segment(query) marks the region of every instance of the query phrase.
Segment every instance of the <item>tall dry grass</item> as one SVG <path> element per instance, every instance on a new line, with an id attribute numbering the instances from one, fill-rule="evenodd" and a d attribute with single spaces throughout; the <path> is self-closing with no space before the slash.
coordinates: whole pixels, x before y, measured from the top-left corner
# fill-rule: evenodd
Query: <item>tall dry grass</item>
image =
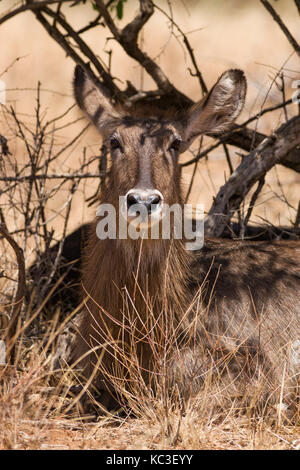
<path id="1" fill-rule="evenodd" d="M 81 377 L 80 369 L 61 360 L 57 361 L 57 336 L 63 332 L 65 325 L 76 312 L 71 312 L 64 323 L 58 322 L 59 311 L 52 320 L 39 325 L 30 335 L 24 333 L 25 326 L 29 326 L 32 316 L 37 317 L 40 312 L 27 312 L 28 321 L 18 331 L 16 361 L 16 366 L 2 366 L 0 370 L 1 397 L 0 402 L 0 448 L 5 449 L 238 449 L 298 449 L 300 444 L 299 437 L 299 409 L 290 414 L 281 399 L 281 386 L 285 386 L 283 377 L 282 384 L 265 394 L 265 389 L 269 379 L 268 372 L 261 371 L 251 382 L 246 382 L 242 393 L 241 384 L 245 378 L 228 373 L 232 357 L 224 352 L 216 358 L 199 348 L 199 354 L 202 358 L 201 370 L 191 367 L 190 376 L 184 380 L 190 380 L 190 393 L 184 396 L 181 389 L 183 368 L 181 362 L 187 363 L 186 355 L 193 336 L 193 325 L 189 325 L 179 345 L 178 338 L 178 321 L 168 314 L 159 319 L 155 317 L 149 304 L 149 316 L 143 330 L 137 324 L 138 312 L 131 308 L 133 303 L 132 298 L 125 298 L 127 307 L 124 313 L 124 328 L 129 334 L 126 344 L 121 339 L 113 340 L 108 330 L 98 329 L 103 341 L 110 345 L 113 366 L 112 371 L 105 370 L 102 363 L 103 351 L 99 348 L 96 372 L 106 375 L 116 390 L 119 404 L 112 413 L 107 411 L 94 395 L 93 390 Z M 155 366 L 148 371 L 141 364 L 138 351 L 140 341 L 147 342 L 153 353 Z M 151 387 L 145 380 L 145 375 L 150 376 Z M 193 385 L 197 381 L 197 393 L 193 393 Z M 181 328 L 186 319 L 185 314 L 181 320 Z"/>
<path id="2" fill-rule="evenodd" d="M 99 404 L 88 396 L 91 403 L 90 414 L 84 414 L 79 398 L 86 392 L 78 371 L 62 361 L 53 374 L 56 339 L 66 323 L 76 312 L 66 310 L 63 316 L 59 305 L 51 321 L 43 314 L 47 297 L 43 297 L 37 306 L 31 296 L 22 313 L 23 322 L 16 333 L 17 358 L 16 367 L 0 365 L 0 449 L 102 448 L 115 449 L 300 449 L 299 422 L 291 420 L 281 407 L 260 405 L 260 383 L 250 396 L 226 397 L 226 385 L 221 375 L 205 374 L 200 394 L 184 404 L 177 389 L 169 390 L 167 374 L 153 372 L 153 389 L 148 388 L 136 354 L 134 321 L 128 311 L 128 327 L 132 332 L 129 350 L 125 350 L 118 344 L 114 345 L 118 361 L 115 366 L 127 369 L 129 376 L 124 382 L 112 378 L 119 392 L 121 414 L 112 414 L 99 409 Z M 7 137 L 10 153 L 1 164 L 9 176 L 17 165 L 21 168 L 28 163 L 27 141 L 33 146 L 37 120 L 37 83 L 41 80 L 40 117 L 42 122 L 49 125 L 47 138 L 41 148 L 40 161 L 53 150 L 53 155 L 66 147 L 56 160 L 52 170 L 63 173 L 75 171 L 99 154 L 100 138 L 92 128 L 79 135 L 85 124 L 75 108 L 64 114 L 72 105 L 71 79 L 74 65 L 47 36 L 29 12 L 0 27 L 0 75 L 7 85 L 7 106 L 1 109 L 0 119 L 1 133 Z M 220 2 L 216 8 L 213 2 L 174 2 L 174 13 L 185 31 L 192 31 L 190 38 L 207 82 L 211 85 L 225 68 L 238 67 L 245 70 L 249 84 L 245 118 L 261 108 L 263 102 L 275 104 L 281 97 L 276 86 L 269 87 L 275 71 L 283 66 L 287 79 L 287 99 L 293 94 L 292 80 L 299 78 L 298 63 L 281 33 L 256 2 L 247 2 L 247 7 L 240 8 L 241 1 L 236 1 Z M 97 185 L 82 180 L 72 198 L 67 228 L 65 224 L 71 185 L 66 182 L 63 188 L 49 180 L 44 188 L 44 208 L 48 231 L 53 234 L 50 245 L 61 238 L 65 230 L 69 231 L 94 217 L 94 208 L 88 208 L 85 200 L 94 194 Z M 266 220 L 274 224 L 288 224 L 295 219 L 299 190 L 299 176 L 286 168 L 275 168 L 268 176 L 267 183 L 253 212 L 252 222 Z M 165 19 L 157 14 L 148 25 L 143 39 L 145 48 L 157 57 L 176 86 L 195 99 L 201 94 L 196 82 L 186 70 L 186 59 L 178 43 L 170 35 Z M 28 190 L 28 182 L 20 182 L 14 189 L 1 196 L 1 206 L 8 227 L 24 251 L 27 267 L 38 252 L 45 248 L 44 240 L 28 230 L 25 242 L 23 232 Z M 207 211 L 217 190 L 229 174 L 225 157 L 219 150 L 210 160 L 200 161 L 190 201 L 203 202 Z M 94 51 L 114 50 L 113 72 L 122 80 L 129 78 L 136 86 L 150 88 L 152 82 L 114 45 L 107 45 L 105 32 L 91 33 L 88 39 Z M 1 335 L 7 323 L 5 319 L 14 297 L 18 268 L 13 251 L 1 239 Z M 171 346 L 176 345 L 176 325 L 168 325 L 168 338 L 162 329 L 158 338 L 153 338 L 154 318 L 149 315 L 148 340 L 155 356 L 165 363 L 162 370 L 169 368 Z M 295 36 L 299 38 L 298 19 L 290 2 L 280 1 L 278 7 Z M 284 120 L 283 115 L 279 112 L 270 119 L 259 120 L 258 130 L 268 132 Z M 74 8 L 74 24 L 80 25 L 89 19 L 90 5 L 85 5 L 83 14 Z M 37 212 L 36 192 L 32 192 L 32 199 L 27 203 L 34 222 Z M 23 127 L 25 138 L 21 138 L 17 122 L 8 110 L 11 105 Z M 187 169 L 183 175 L 184 186 L 188 188 L 192 169 Z M 0 14 L 10 6 L 10 0 L 4 0 L 0 6 Z M 231 149 L 234 165 L 241 160 L 235 149 Z M 51 121 L 61 115 L 63 120 L 51 127 Z M 98 164 L 95 160 L 88 168 L 95 172 Z M 223 367 L 229 358 L 223 357 Z M 30 295 L 35 295 L 31 284 Z M 101 351 L 98 364 L 101 369 Z M 72 143 L 77 134 L 79 139 Z"/>

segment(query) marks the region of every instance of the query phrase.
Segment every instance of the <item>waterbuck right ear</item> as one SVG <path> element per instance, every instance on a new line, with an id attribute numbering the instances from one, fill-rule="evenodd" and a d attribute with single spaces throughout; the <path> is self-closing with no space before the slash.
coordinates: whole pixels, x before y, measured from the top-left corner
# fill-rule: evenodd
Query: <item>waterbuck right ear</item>
<path id="1" fill-rule="evenodd" d="M 104 90 L 99 85 L 97 87 L 81 66 L 77 65 L 75 69 L 73 82 L 74 94 L 76 101 L 79 106 L 93 123 L 101 134 L 105 134 L 115 123 L 120 117 L 119 113 L 117 111 L 113 106 Z"/>
<path id="2" fill-rule="evenodd" d="M 245 100 L 247 86 L 244 74 L 241 70 L 236 69 L 232 69 L 223 73 L 212 89 L 205 98 L 191 107 L 186 116 L 185 135 L 185 141 L 182 150 L 185 150 L 199 134 L 220 134 L 228 131 L 242 110 Z"/>

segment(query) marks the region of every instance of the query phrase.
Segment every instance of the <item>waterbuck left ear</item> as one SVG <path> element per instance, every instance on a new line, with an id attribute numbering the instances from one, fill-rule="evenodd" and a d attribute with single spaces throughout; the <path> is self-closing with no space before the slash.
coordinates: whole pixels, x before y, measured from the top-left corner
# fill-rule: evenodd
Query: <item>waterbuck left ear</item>
<path id="1" fill-rule="evenodd" d="M 93 123 L 102 135 L 106 133 L 115 123 L 120 117 L 119 113 L 112 104 L 103 87 L 94 83 L 81 66 L 77 65 L 75 69 L 73 84 L 75 98 L 79 106 Z"/>
<path id="2" fill-rule="evenodd" d="M 234 69 L 224 72 L 209 93 L 204 99 L 192 106 L 185 117 L 185 147 L 186 149 L 199 134 L 219 134 L 229 130 L 234 121 L 239 115 L 242 110 L 245 100 L 247 86 L 244 74 L 241 70 Z"/>

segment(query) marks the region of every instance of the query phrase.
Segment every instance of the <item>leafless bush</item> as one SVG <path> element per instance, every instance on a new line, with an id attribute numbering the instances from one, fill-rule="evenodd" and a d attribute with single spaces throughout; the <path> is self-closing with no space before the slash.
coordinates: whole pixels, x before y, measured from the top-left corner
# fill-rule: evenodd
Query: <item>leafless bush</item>
<path id="1" fill-rule="evenodd" d="M 89 171 L 91 165 L 98 156 L 88 160 L 84 148 L 76 169 L 63 171 L 63 157 L 67 150 L 74 145 L 86 130 L 87 125 L 68 142 L 62 144 L 59 135 L 59 130 L 74 126 L 77 120 L 71 121 L 67 124 L 61 124 L 62 119 L 68 117 L 71 108 L 56 118 L 47 120 L 41 104 L 41 92 L 39 83 L 36 92 L 36 104 L 34 117 L 30 120 L 18 115 L 12 107 L 2 106 L 2 122 L 8 137 L 2 137 L 1 166 L 1 188 L 0 193 L 1 201 L 0 214 L 2 227 L 11 237 L 17 241 L 25 256 L 27 271 L 26 296 L 30 309 L 40 306 L 52 287 L 61 275 L 63 284 L 63 278 L 72 267 L 72 263 L 66 267 L 67 261 L 63 260 L 63 246 L 66 236 L 70 230 L 69 225 L 73 197 L 81 181 L 89 179 L 99 178 L 99 173 Z M 5 239 L 2 238 L 2 278 L 9 281 L 13 274 L 14 269 L 10 269 L 12 262 L 11 253 L 7 254 Z M 13 142 L 19 140 L 21 147 L 24 152 L 23 159 L 18 158 L 10 151 L 8 142 Z M 3 301 L 9 304 L 13 298 L 11 283 L 6 283 L 7 287 L 2 290 Z M 62 220 L 61 229 L 61 235 L 58 239 L 52 225 L 54 220 L 59 218 Z M 64 194 L 63 202 L 54 211 L 50 206 L 59 194 Z M 34 269 L 28 269 L 34 260 Z M 59 271 L 63 265 L 65 269 L 63 274 Z M 55 251 L 49 248 L 56 244 Z M 56 171 L 60 167 L 62 171 Z"/>

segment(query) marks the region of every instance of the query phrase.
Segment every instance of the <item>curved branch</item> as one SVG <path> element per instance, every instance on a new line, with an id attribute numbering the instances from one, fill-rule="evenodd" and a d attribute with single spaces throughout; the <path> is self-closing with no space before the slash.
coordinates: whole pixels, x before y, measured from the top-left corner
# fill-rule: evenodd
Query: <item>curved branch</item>
<path id="1" fill-rule="evenodd" d="M 123 28 L 121 35 L 125 42 L 137 42 L 138 36 L 139 33 L 145 24 L 154 13 L 154 6 L 152 0 L 141 0 L 140 3 L 140 11 L 134 19 Z"/>
<path id="2" fill-rule="evenodd" d="M 152 14 L 154 10 L 154 6 L 152 0 L 140 0 L 140 11 L 133 21 L 123 28 L 123 30 L 118 29 L 113 20 L 106 6 L 102 0 L 94 0 L 107 25 L 114 37 L 124 49 L 127 54 L 138 62 L 147 72 L 152 78 L 160 90 L 167 94 L 172 94 L 179 98 L 184 102 L 188 102 L 188 98 L 176 89 L 171 83 L 161 68 L 146 53 L 142 51 L 138 45 L 137 40 L 138 33 L 142 27 Z"/>
<path id="3" fill-rule="evenodd" d="M 300 123 L 300 116 L 296 116 L 281 126 L 276 132 L 262 141 L 257 148 L 248 154 L 222 187 L 221 187 L 205 220 L 205 230 L 207 235 L 215 237 L 219 237 L 235 212 L 254 184 L 258 181 L 276 164 L 281 162 L 285 155 L 293 151 L 300 143 L 300 135 L 299 131 Z"/>

